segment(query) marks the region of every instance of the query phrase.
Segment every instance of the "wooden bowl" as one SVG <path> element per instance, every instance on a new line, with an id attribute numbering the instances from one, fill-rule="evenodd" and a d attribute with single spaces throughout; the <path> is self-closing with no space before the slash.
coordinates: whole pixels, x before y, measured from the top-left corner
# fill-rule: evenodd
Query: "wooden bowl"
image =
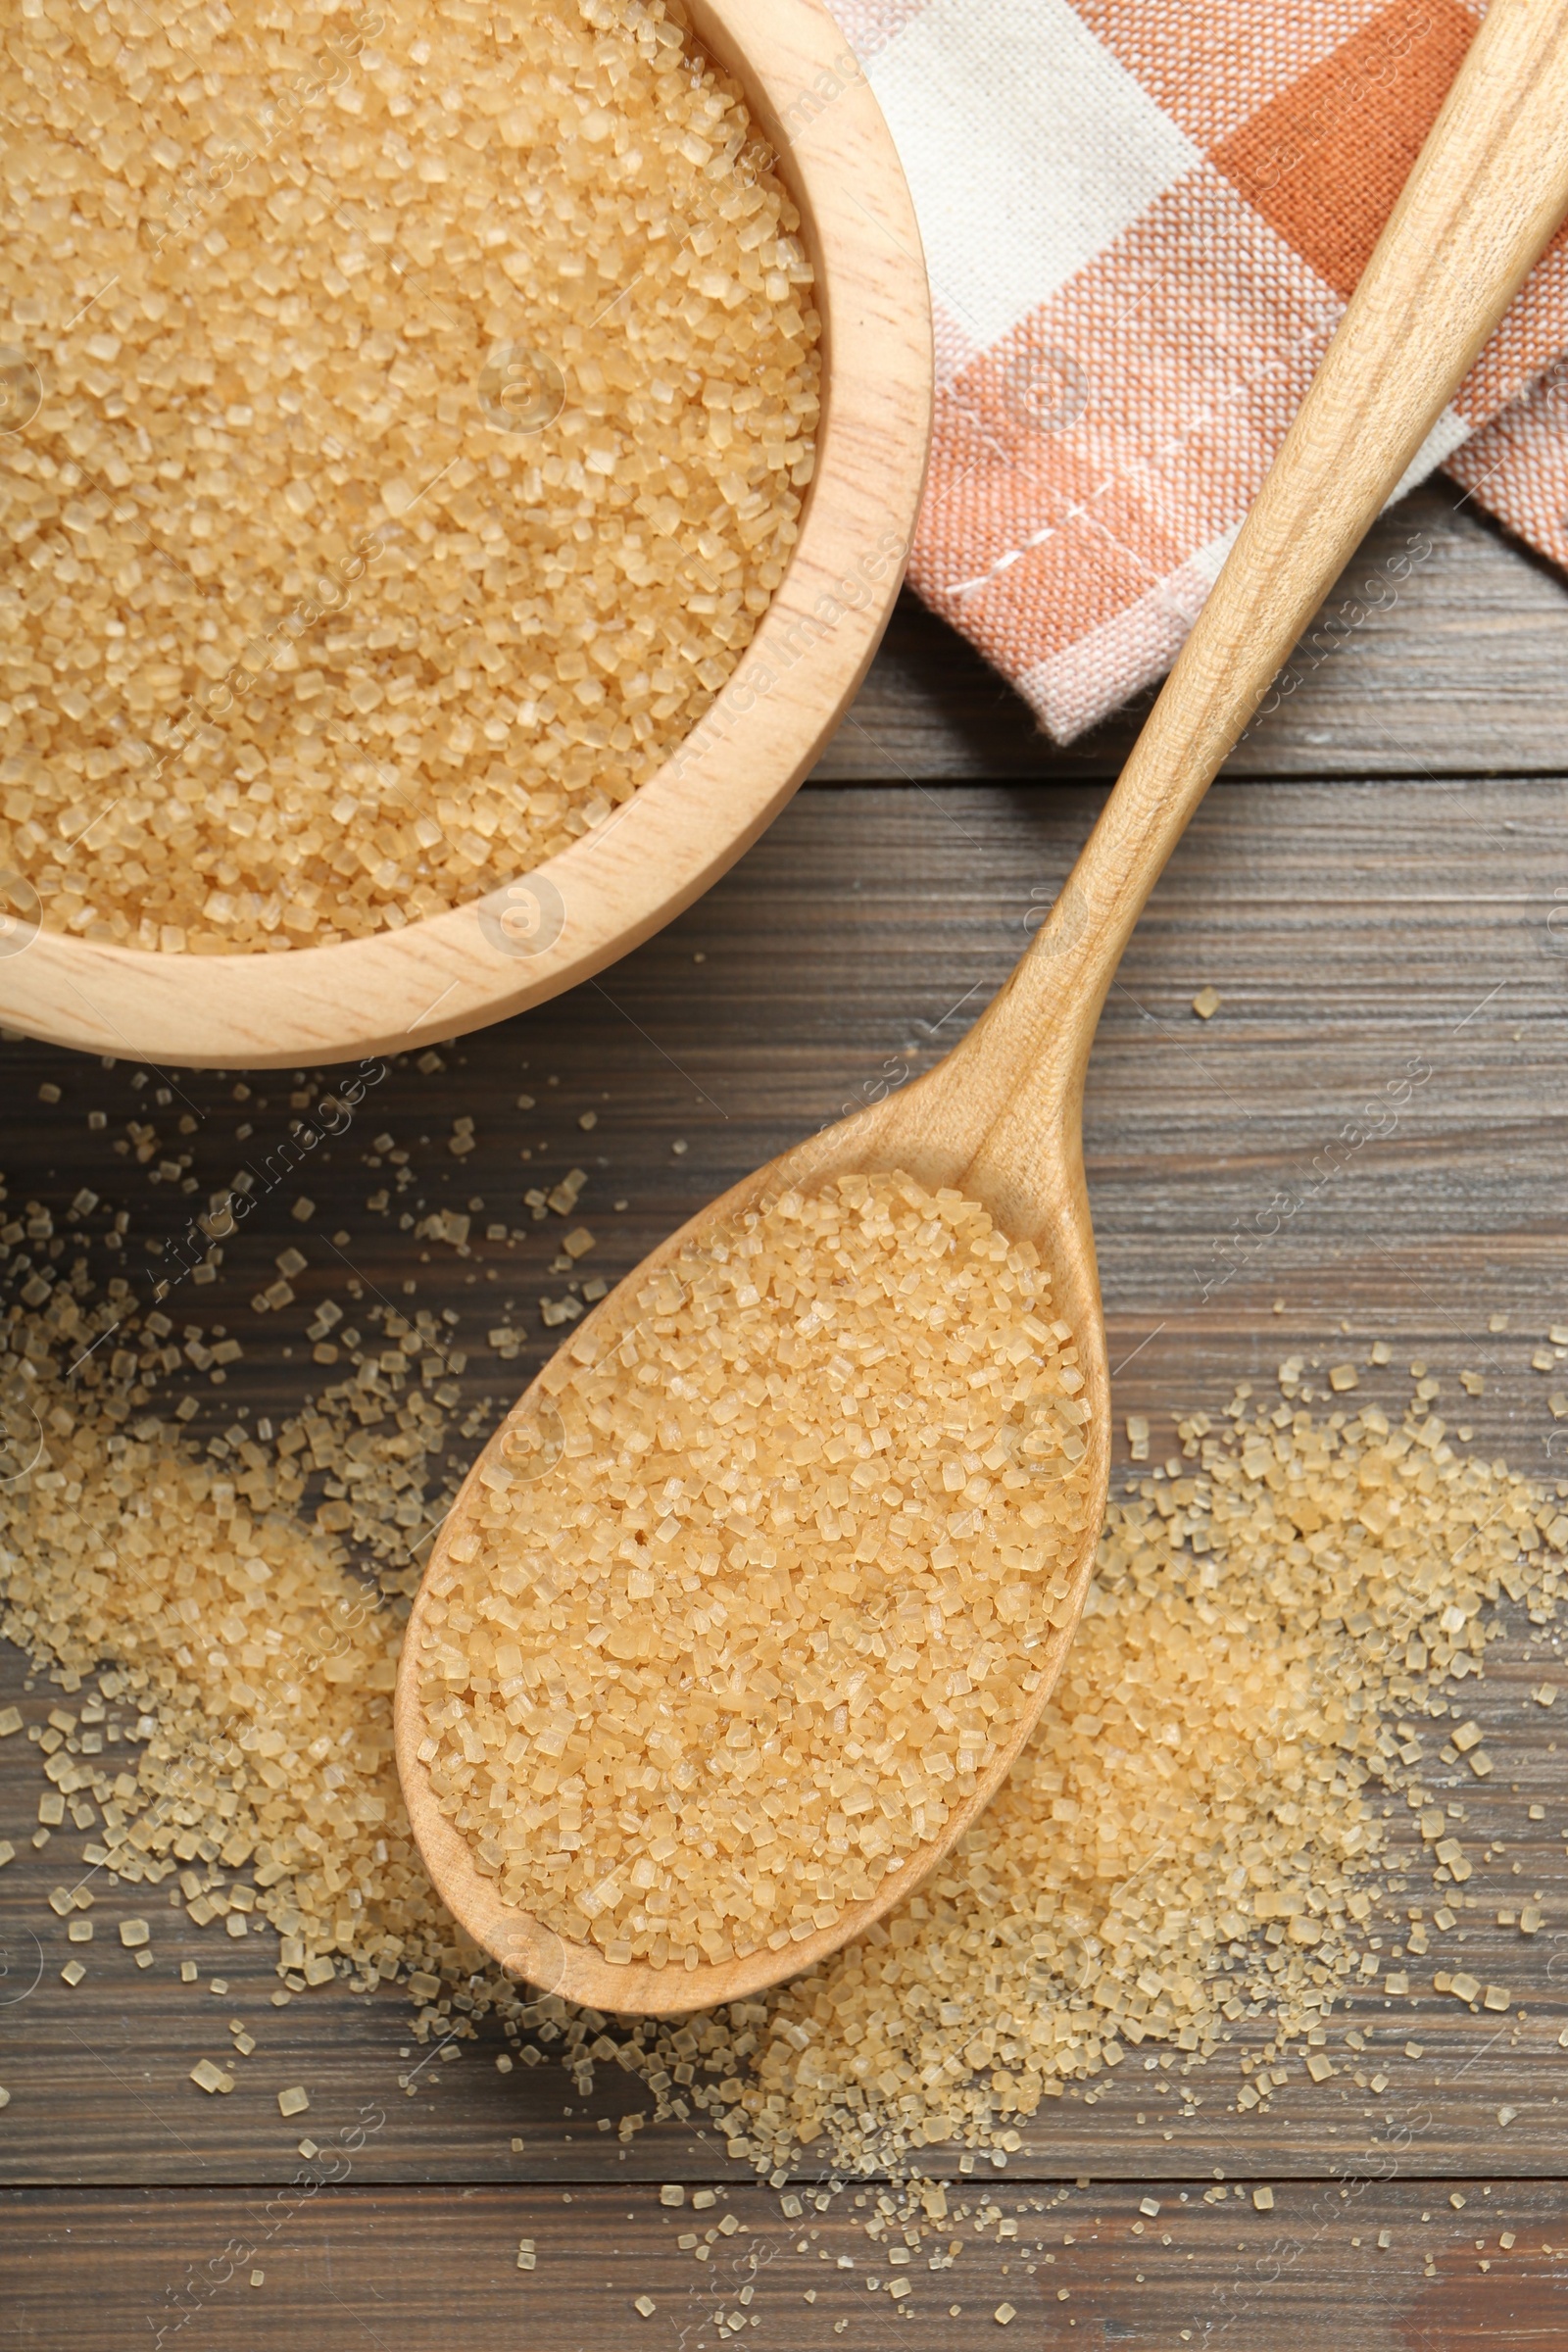
<path id="1" fill-rule="evenodd" d="M 564 853 L 478 902 L 373 937 L 278 955 L 168 956 L 81 941 L 24 922 L 0 933 L 0 1021 L 43 1040 L 166 1063 L 259 1068 L 336 1061 L 443 1040 L 541 1003 L 612 963 L 694 901 L 761 834 L 809 770 L 858 690 L 898 594 L 924 481 L 933 395 L 929 305 L 919 236 L 902 169 L 880 111 L 842 34 L 819 0 L 690 0 L 696 39 L 743 82 L 758 128 L 779 155 L 817 278 L 815 301 L 823 320 L 823 410 L 816 469 L 789 567 L 745 658 L 694 733 L 611 819 Z"/>

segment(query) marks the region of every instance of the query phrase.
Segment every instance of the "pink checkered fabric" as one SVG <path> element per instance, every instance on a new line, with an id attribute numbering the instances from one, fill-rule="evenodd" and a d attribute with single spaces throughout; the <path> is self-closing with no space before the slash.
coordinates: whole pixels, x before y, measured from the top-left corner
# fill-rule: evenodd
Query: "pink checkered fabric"
<path id="1" fill-rule="evenodd" d="M 1069 741 L 1169 666 L 1263 477 L 1483 13 L 1463 0 L 837 0 L 837 13 L 888 118 L 911 183 L 931 271 L 937 327 L 938 400 L 932 477 L 911 559 L 911 584 L 1014 683 L 1057 740 Z M 1568 555 L 1568 243 L 1558 237 L 1429 439 L 1412 479 L 1441 464 L 1520 535 L 1561 563 Z"/>

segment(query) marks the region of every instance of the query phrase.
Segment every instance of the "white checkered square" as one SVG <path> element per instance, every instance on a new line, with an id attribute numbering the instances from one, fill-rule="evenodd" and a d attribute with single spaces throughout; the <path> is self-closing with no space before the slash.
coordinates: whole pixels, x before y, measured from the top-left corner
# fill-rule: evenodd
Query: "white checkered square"
<path id="1" fill-rule="evenodd" d="M 870 58 L 868 75 L 897 141 L 918 212 L 935 294 L 976 345 L 987 346 L 1004 335 L 1137 220 L 1154 198 L 1200 161 L 1200 151 L 1090 30 L 1066 0 L 1032 0 L 1026 9 L 1003 0 L 933 0 Z"/>

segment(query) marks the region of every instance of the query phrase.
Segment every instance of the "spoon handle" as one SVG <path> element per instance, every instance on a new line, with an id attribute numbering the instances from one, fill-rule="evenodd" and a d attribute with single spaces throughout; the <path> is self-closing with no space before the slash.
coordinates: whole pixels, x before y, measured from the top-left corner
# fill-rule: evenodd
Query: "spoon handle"
<path id="1" fill-rule="evenodd" d="M 1208 786 L 1310 617 L 1400 480 L 1568 206 L 1568 0 L 1494 0 L 1276 460 L 1054 911 L 995 1009 L 1004 1023 L 1017 1022 L 1019 1111 L 1064 1110 L 1074 1131 L 1089 1050 L 1115 968 L 1150 893 Z"/>

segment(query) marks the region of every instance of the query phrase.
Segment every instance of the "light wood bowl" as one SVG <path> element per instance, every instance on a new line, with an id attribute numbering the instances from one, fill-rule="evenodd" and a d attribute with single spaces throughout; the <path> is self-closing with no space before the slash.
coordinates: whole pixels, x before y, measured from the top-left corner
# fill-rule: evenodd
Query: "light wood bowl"
<path id="1" fill-rule="evenodd" d="M 766 828 L 805 778 L 855 696 L 895 604 L 925 480 L 933 392 L 929 303 L 918 230 L 900 162 L 873 95 L 821 0 L 690 0 L 697 40 L 743 82 L 758 128 L 778 154 L 817 276 L 815 300 L 823 320 L 823 413 L 816 468 L 788 571 L 745 658 L 693 737 L 606 824 L 525 877 L 510 935 L 500 927 L 507 892 L 372 938 L 274 955 L 168 956 L 74 940 L 44 928 L 0 959 L 0 1021 L 34 1037 L 91 1051 L 176 1064 L 259 1068 L 336 1061 L 436 1042 L 511 1015 L 571 987 L 629 952 L 701 895 Z M 764 669 L 777 682 L 763 692 L 747 683 Z"/>

